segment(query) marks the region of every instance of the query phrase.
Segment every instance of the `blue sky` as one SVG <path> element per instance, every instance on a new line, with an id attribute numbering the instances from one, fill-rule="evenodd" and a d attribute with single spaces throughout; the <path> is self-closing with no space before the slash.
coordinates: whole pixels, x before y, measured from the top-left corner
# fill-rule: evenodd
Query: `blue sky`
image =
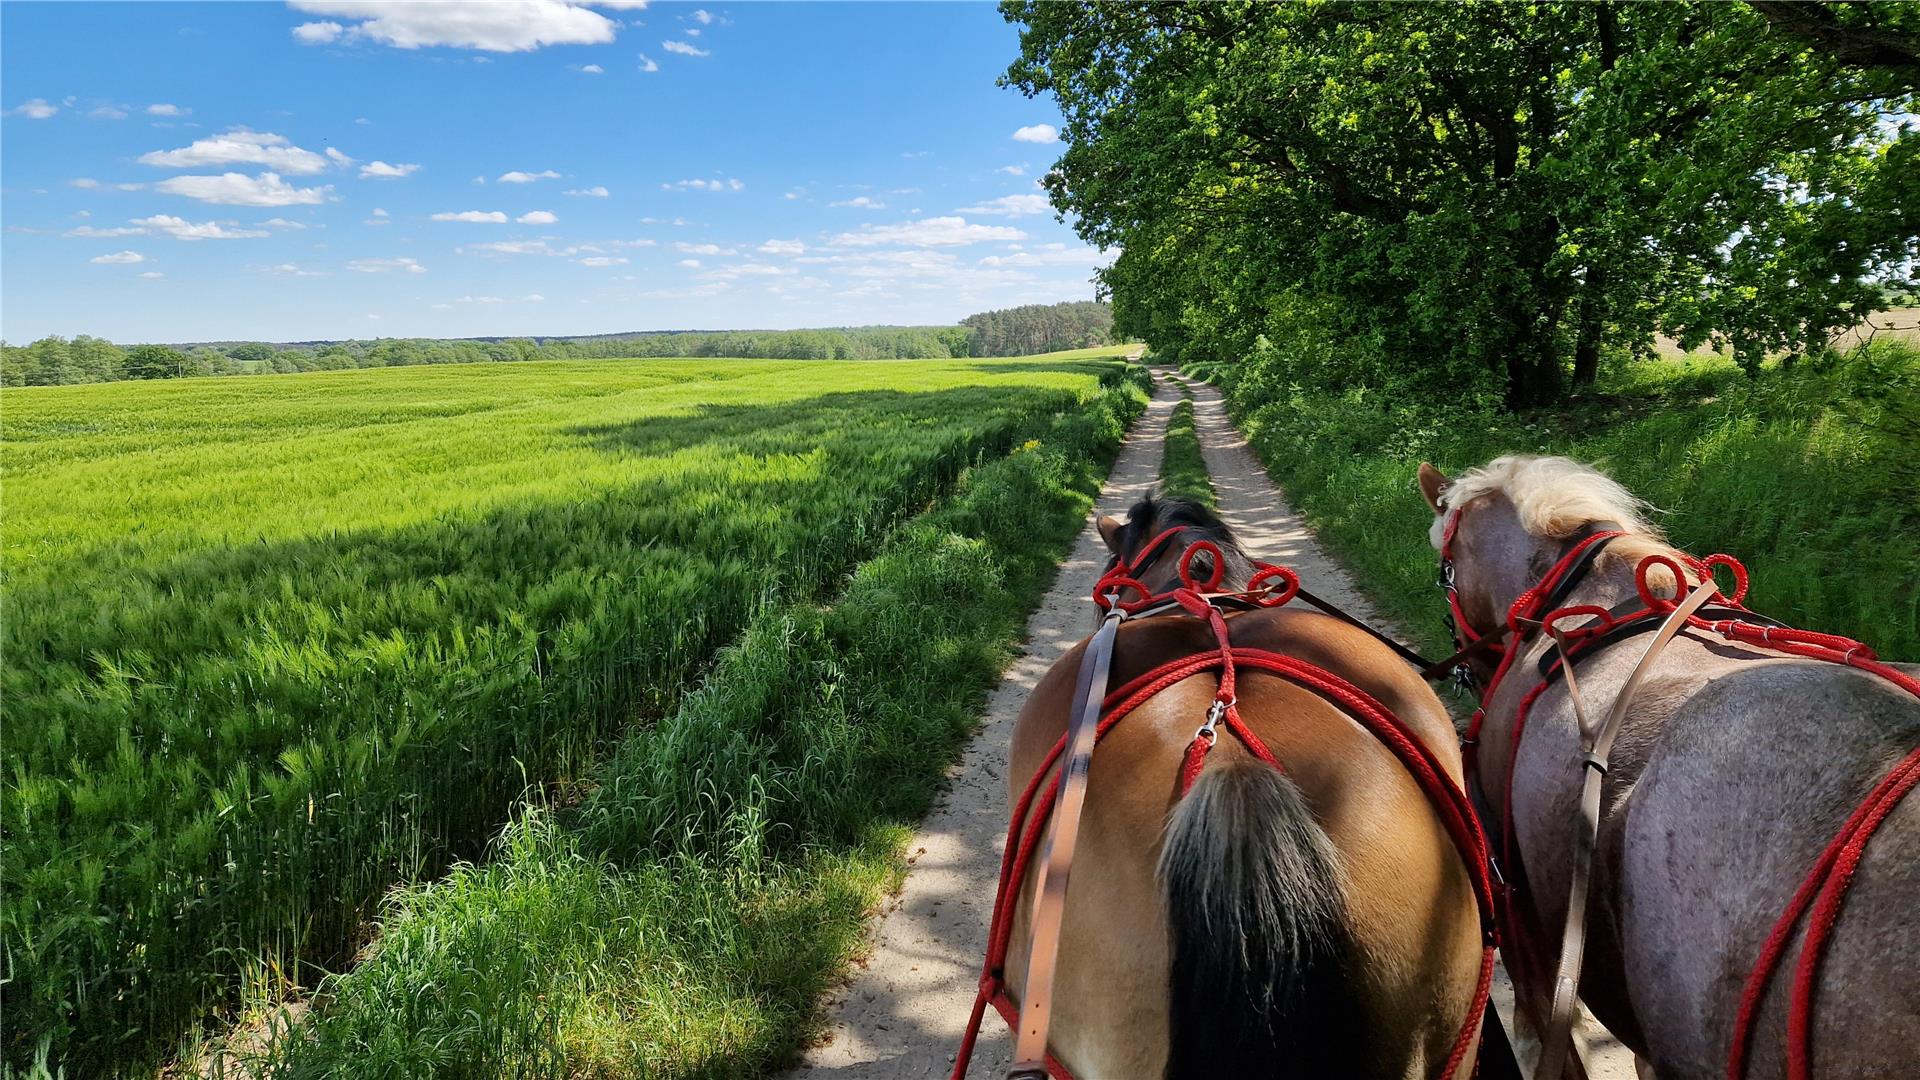
<path id="1" fill-rule="evenodd" d="M 8 4 L 0 9 L 0 333 L 17 344 L 51 333 L 93 333 L 119 342 L 591 333 L 647 329 L 946 323 L 987 307 L 1092 297 L 1091 272 L 1108 261 L 1055 219 L 1035 181 L 1059 155 L 1054 106 L 993 85 L 1017 50 L 1017 35 L 989 4 L 380 3 L 299 1 L 283 4 Z"/>

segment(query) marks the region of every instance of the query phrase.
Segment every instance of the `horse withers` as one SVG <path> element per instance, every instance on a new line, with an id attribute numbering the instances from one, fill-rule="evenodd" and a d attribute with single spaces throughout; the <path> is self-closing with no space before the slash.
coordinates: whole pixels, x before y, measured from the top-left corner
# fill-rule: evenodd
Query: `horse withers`
<path id="1" fill-rule="evenodd" d="M 1182 763 L 1217 698 L 1218 673 L 1202 672 L 1169 685 L 1110 728 L 1092 759 L 1059 942 L 1049 1045 L 1061 1066 L 1080 1080 L 1155 1077 L 1439 1077 L 1450 1058 L 1471 1070 L 1484 935 L 1472 877 L 1428 792 L 1376 736 L 1327 697 L 1249 662 L 1237 670 L 1235 694 L 1240 722 L 1279 761 L 1278 769 L 1224 733 L 1182 798 Z M 1460 764 L 1450 717 L 1429 687 L 1382 643 L 1331 616 L 1273 608 L 1232 614 L 1225 619 L 1234 650 L 1268 650 L 1340 676 L 1389 710 L 1430 753 L 1444 784 L 1458 783 Z M 1220 519 L 1193 503 L 1149 498 L 1133 506 L 1126 523 L 1103 517 L 1099 528 L 1116 559 L 1151 594 L 1178 588 L 1181 556 L 1193 541 L 1211 541 L 1215 549 L 1193 556 L 1196 577 L 1218 576 L 1217 592 L 1246 586 L 1251 566 Z M 1016 723 L 1008 778 L 1015 803 L 1067 728 L 1084 641 L 1043 676 Z M 1113 641 L 1111 686 L 1119 687 L 1167 662 L 1220 649 L 1208 620 L 1177 614 L 1125 621 Z M 1019 883 L 1005 968 L 1009 997 L 1020 999 L 1027 963 L 1034 874 Z M 1172 535 L 1140 564 L 1142 547 Z"/>
<path id="2" fill-rule="evenodd" d="M 1579 993 L 1601 1021 L 1663 1079 L 1920 1076 L 1920 799 L 1901 799 L 1920 745 L 1920 702 L 1912 690 L 1913 665 L 1879 666 L 1858 643 L 1791 631 L 1724 600 L 1693 619 L 1652 659 L 1625 709 L 1604 775 L 1587 906 L 1586 960 Z M 1581 828 L 1582 738 L 1572 693 L 1583 699 L 1590 731 L 1627 685 L 1670 601 L 1697 589 L 1709 567 L 1666 545 L 1642 501 L 1595 469 L 1561 458 L 1516 455 L 1450 479 L 1426 464 L 1419 471 L 1458 631 L 1464 639 L 1494 638 L 1470 662 L 1486 691 L 1470 771 L 1513 892 L 1505 958 L 1525 1011 L 1542 1024 L 1550 1000 Z M 1851 877 L 1823 868 L 1826 850 L 1877 799 L 1878 827 L 1856 837 Z M 1574 689 L 1559 666 L 1555 633 L 1604 626 L 1603 618 L 1621 623 L 1574 646 Z M 1827 926 L 1824 948 L 1806 954 L 1804 908 Z M 1771 974 L 1755 971 L 1763 952 L 1778 957 Z"/>

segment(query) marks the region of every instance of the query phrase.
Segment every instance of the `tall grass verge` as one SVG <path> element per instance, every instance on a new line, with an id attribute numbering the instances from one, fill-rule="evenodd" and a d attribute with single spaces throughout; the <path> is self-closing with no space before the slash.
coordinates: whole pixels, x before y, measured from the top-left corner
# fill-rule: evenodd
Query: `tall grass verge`
<path id="1" fill-rule="evenodd" d="M 1217 507 L 1216 494 L 1211 483 L 1196 430 L 1192 391 L 1183 388 L 1183 400 L 1176 404 L 1169 420 L 1160 472 L 1160 490 L 1165 496 L 1189 500 L 1211 508 Z"/>
<path id="2" fill-rule="evenodd" d="M 902 849 L 1006 662 L 1029 612 L 1079 528 L 1127 424 L 1145 405 L 1138 377 L 1056 418 L 1003 458 L 968 469 L 949 500 L 898 528 L 829 606 L 789 602 L 759 612 L 698 688 L 656 727 L 626 737 L 574 807 L 531 802 L 501 837 L 489 861 L 460 867 L 440 883 L 398 892 L 386 905 L 377 938 L 357 965 L 324 984 L 310 1022 L 282 1032 L 253 1068 L 270 1077 L 754 1077 L 793 1055 L 817 1029 L 816 1000 L 861 945 L 866 918 L 903 873 Z"/>
<path id="3" fill-rule="evenodd" d="M 1624 364 L 1609 375 L 1596 398 L 1566 408 L 1521 415 L 1504 415 L 1355 391 L 1343 395 L 1272 389 L 1255 373 L 1231 366 L 1220 369 L 1231 410 L 1275 479 L 1383 608 L 1437 650 L 1446 643 L 1428 526 L 1432 517 L 1413 484 L 1417 464 L 1425 458 L 1451 473 L 1508 453 L 1561 454 L 1594 463 L 1664 510 L 1659 519 L 1677 545 L 1697 553 L 1726 552 L 1743 559 L 1754 575 L 1749 607 L 1797 625 L 1856 637 L 1889 657 L 1920 659 L 1920 409 L 1920 352 L 1896 343 L 1871 345 L 1848 356 L 1745 376 L 1724 360 Z"/>

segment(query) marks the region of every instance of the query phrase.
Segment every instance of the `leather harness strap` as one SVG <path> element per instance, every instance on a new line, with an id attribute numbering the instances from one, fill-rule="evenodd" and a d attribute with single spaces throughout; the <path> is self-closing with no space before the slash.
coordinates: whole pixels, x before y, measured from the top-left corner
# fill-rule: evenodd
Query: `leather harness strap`
<path id="1" fill-rule="evenodd" d="M 1542 1051 L 1534 1080 L 1559 1080 L 1572 1048 L 1573 1026 L 1586 938 L 1586 921 L 1597 842 L 1604 779 L 1609 767 L 1611 749 L 1638 691 L 1662 652 L 1692 616 L 1719 592 L 1710 576 L 1658 624 L 1657 630 L 1616 697 L 1603 723 L 1597 729 L 1591 726 L 1572 663 L 1561 665 L 1579 732 L 1583 781 L 1570 877 L 1570 891 L 1548 1026 L 1542 1036 Z M 1569 655 L 1566 642 L 1557 627 L 1548 626 L 1563 655 Z"/>
<path id="2" fill-rule="evenodd" d="M 1118 605 L 1109 611 L 1081 660 L 1075 697 L 1077 705 L 1067 733 L 1067 753 L 1046 854 L 1040 865 L 1032 910 L 1029 957 L 1020 1022 L 1009 1080 L 1047 1080 L 1047 1037 L 1051 1016 L 1052 994 L 1066 894 L 1103 700 L 1107 691 L 1114 644 L 1119 625 L 1127 616 Z"/>

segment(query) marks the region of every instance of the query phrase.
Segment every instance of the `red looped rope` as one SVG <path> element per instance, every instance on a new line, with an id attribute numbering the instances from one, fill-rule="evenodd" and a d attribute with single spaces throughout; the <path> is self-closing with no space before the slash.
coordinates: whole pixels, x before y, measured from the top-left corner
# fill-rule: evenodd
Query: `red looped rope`
<path id="1" fill-rule="evenodd" d="M 1262 740 L 1244 722 L 1237 709 L 1237 670 L 1242 667 L 1266 671 L 1314 691 L 1350 715 L 1392 752 L 1425 793 L 1467 867 L 1482 921 L 1483 951 L 1475 995 L 1441 1077 L 1458 1077 L 1488 1007 L 1497 937 L 1494 893 L 1485 838 L 1463 789 L 1453 782 L 1438 759 L 1391 711 L 1360 688 L 1333 673 L 1283 654 L 1233 646 L 1225 617 L 1197 585 L 1211 591 L 1220 585 L 1224 560 L 1217 546 L 1203 540 L 1188 547 L 1179 562 L 1182 585 L 1168 592 L 1127 603 L 1115 596 L 1115 584 L 1139 588 L 1133 577 L 1180 528 L 1155 536 L 1132 561 L 1118 560 L 1095 588 L 1094 601 L 1104 612 L 1116 604 L 1129 613 L 1172 601 L 1181 611 L 1209 622 L 1217 648 L 1175 660 L 1140 675 L 1106 694 L 1095 733 L 1095 746 L 1116 724 L 1162 691 L 1200 673 L 1218 670 L 1219 686 L 1206 721 L 1182 754 L 1178 791 L 1183 797 L 1201 773 L 1221 725 L 1255 757 L 1275 768 L 1283 767 Z M 952 1080 L 963 1080 L 989 1003 L 1011 1026 L 1018 1023 L 1018 1009 L 1007 992 L 1003 971 L 1020 890 L 1051 815 L 1061 781 L 1057 774 L 1048 779 L 1065 751 L 1064 733 L 1049 751 L 1014 804 L 992 914 L 985 964 L 966 1031 L 955 1059 Z M 1300 586 L 1296 572 L 1286 568 L 1258 562 L 1245 591 L 1226 595 L 1262 607 L 1278 607 L 1293 598 Z M 1205 583 L 1196 582 L 1187 570 L 1193 556 L 1206 550 L 1214 556 L 1214 571 Z M 1048 1053 L 1045 1066 L 1054 1080 L 1073 1080 L 1064 1066 Z"/>
<path id="2" fill-rule="evenodd" d="M 1806 1080 L 1810 1077 L 1812 1016 L 1820 962 L 1866 844 L 1891 811 L 1920 781 L 1920 748 L 1916 748 L 1883 776 L 1826 847 L 1775 924 L 1744 986 L 1728 1061 L 1728 1080 L 1744 1080 L 1754 1025 L 1769 985 L 1803 916 L 1808 922 L 1790 990 L 1786 1044 L 1787 1080 Z M 1536 610 L 1588 545 L 1616 533 L 1597 533 L 1574 547 L 1538 583 L 1513 602 L 1506 623 L 1516 633 L 1483 693 L 1465 739 L 1469 775 L 1476 771 L 1476 747 L 1487 704 L 1523 649 L 1530 623 L 1544 632 L 1564 619 L 1586 617 L 1592 621 L 1558 635 L 1562 643 L 1561 665 L 1572 661 L 1616 627 L 1670 614 L 1688 583 L 1681 561 L 1702 581 L 1712 581 L 1715 569 L 1728 569 L 1735 587 L 1722 606 L 1739 609 L 1750 585 L 1749 573 L 1737 558 L 1720 552 L 1701 558 L 1648 554 L 1635 568 L 1635 587 L 1644 608 L 1621 616 L 1591 605 L 1572 605 L 1545 612 Z M 1841 636 L 1732 619 L 1707 620 L 1692 615 L 1686 626 L 1734 641 L 1806 658 L 1845 665 L 1873 674 L 1920 699 L 1920 680 L 1878 661 L 1873 651 L 1861 642 Z M 1524 696 L 1517 707 L 1510 742 L 1501 842 L 1501 861 L 1513 866 L 1513 769 L 1530 710 L 1552 681 L 1544 679 Z M 1676 597 L 1657 596 L 1648 578 L 1655 567 L 1673 574 Z M 1502 919 L 1516 952 L 1530 952 L 1535 944 L 1528 940 L 1518 919 Z M 1462 633 L 1478 637 L 1466 624 L 1456 595 L 1449 589 L 1449 600 Z M 1441 557 L 1447 558 L 1459 521 L 1457 512 L 1446 528 Z"/>

